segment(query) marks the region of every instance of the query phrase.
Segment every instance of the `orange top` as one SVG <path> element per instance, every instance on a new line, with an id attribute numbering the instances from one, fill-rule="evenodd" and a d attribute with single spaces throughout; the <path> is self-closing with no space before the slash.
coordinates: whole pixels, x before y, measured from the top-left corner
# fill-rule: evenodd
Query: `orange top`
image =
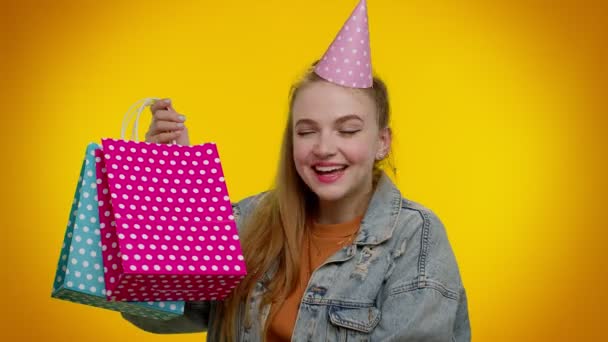
<path id="1" fill-rule="evenodd" d="M 337 224 L 323 224 L 313 223 L 311 228 L 308 232 L 304 234 L 300 260 L 301 260 L 300 274 L 298 285 L 294 291 L 288 296 L 284 302 L 272 305 L 270 313 L 268 317 L 272 320 L 268 329 L 267 338 L 267 342 L 279 342 L 290 341 L 297 317 L 298 310 L 305 290 L 308 284 L 312 272 L 324 262 L 328 258 L 341 248 L 351 243 L 354 239 L 359 228 L 363 215 L 361 215 L 350 221 Z"/>

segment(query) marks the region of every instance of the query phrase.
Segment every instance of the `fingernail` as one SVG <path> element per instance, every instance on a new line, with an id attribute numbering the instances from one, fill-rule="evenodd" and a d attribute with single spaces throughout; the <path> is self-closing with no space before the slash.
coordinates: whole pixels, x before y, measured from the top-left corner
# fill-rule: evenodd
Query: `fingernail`
<path id="1" fill-rule="evenodd" d="M 182 123 L 177 123 L 177 127 L 179 128 L 183 128 L 184 126 L 184 124 Z"/>
<path id="2" fill-rule="evenodd" d="M 186 120 L 186 117 L 182 115 L 180 115 L 179 114 L 178 119 L 183 122 Z"/>
<path id="3" fill-rule="evenodd" d="M 167 104 L 171 104 L 171 99 L 166 99 L 163 101 Z"/>

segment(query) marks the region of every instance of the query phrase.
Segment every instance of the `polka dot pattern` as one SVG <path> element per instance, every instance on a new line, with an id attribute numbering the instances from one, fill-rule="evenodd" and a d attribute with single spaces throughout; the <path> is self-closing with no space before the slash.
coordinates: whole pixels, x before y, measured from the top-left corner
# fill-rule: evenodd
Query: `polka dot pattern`
<path id="1" fill-rule="evenodd" d="M 157 300 L 176 301 L 221 300 L 227 296 L 246 274 L 238 233 L 216 145 L 211 143 L 195 146 L 165 145 L 109 139 L 103 139 L 103 151 L 97 150 L 96 162 L 100 220 L 103 226 L 101 235 L 108 300 L 144 301 Z"/>
<path id="2" fill-rule="evenodd" d="M 183 314 L 184 302 L 109 302 L 106 297 L 101 245 L 101 224 L 98 218 L 98 201 L 95 162 L 95 152 L 100 146 L 96 144 L 90 144 L 87 148 L 85 158 L 81 168 L 80 176 L 72 205 L 53 287 L 52 297 L 79 303 L 133 314 L 158 319 L 169 319 Z"/>
<path id="3" fill-rule="evenodd" d="M 331 44 L 329 48 L 324 55 L 315 68 L 315 73 L 328 81 L 342 86 L 354 88 L 371 88 L 373 83 L 368 25 L 367 6 L 365 0 L 361 0 L 353 12 Z"/>

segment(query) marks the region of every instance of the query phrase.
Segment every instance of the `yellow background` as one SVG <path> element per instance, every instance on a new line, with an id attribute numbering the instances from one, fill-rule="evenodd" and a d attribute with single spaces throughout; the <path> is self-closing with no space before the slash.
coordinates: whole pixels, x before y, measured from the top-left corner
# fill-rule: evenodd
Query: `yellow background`
<path id="1" fill-rule="evenodd" d="M 398 183 L 405 196 L 432 208 L 444 222 L 457 257 L 468 294 L 474 341 L 597 341 L 606 336 L 608 263 L 606 255 L 607 125 L 608 6 L 606 1 L 478 1 L 369 0 L 372 57 L 376 71 L 387 81 L 392 98 Z M 1 339 L 53 341 L 203 341 L 203 335 L 158 336 L 139 331 L 113 312 L 49 298 L 68 214 L 86 144 L 104 137 L 118 137 L 123 114 L 134 101 L 147 96 L 172 97 L 176 109 L 187 116 L 193 143 L 217 141 L 233 199 L 265 190 L 272 183 L 286 110 L 288 87 L 311 61 L 321 56 L 358 0 L 328 1 L 15 1 L 2 2 L 0 54 L 2 182 L 2 283 Z M 145 114 L 142 136 L 150 116 Z"/>

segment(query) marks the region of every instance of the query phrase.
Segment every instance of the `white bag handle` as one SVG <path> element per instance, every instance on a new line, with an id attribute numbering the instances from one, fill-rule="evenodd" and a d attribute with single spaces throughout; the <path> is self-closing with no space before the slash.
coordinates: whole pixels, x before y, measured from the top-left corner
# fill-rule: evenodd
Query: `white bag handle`
<path id="1" fill-rule="evenodd" d="M 153 105 L 160 98 L 156 98 L 148 97 L 150 98 L 145 98 L 138 101 L 132 105 L 124 116 L 123 119 L 120 138 L 123 140 L 125 140 L 126 131 L 130 122 L 135 118 L 133 125 L 130 139 L 137 142 L 139 141 L 138 137 L 139 121 L 141 114 L 147 106 Z M 175 141 L 172 142 L 175 143 Z"/>

